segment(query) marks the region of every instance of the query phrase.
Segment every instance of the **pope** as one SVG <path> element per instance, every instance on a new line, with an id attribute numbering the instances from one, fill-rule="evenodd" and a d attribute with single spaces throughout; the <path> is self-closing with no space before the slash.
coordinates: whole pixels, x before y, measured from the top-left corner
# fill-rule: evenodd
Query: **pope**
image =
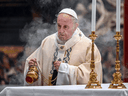
<path id="1" fill-rule="evenodd" d="M 69 8 L 65 8 L 59 12 L 57 19 L 57 32 L 51 35 L 46 37 L 42 42 L 39 48 L 36 49 L 26 60 L 24 71 L 24 83 L 25 85 L 40 86 L 47 85 L 49 84 L 45 81 L 48 80 L 49 80 L 49 74 L 53 75 L 52 76 L 52 81 L 51 79 L 53 85 L 69 85 L 82 84 L 86 84 L 88 83 L 91 69 L 90 70 L 91 52 L 91 47 L 92 43 L 90 39 L 84 35 L 82 31 L 78 28 L 79 24 L 78 23 L 78 19 L 77 15 L 75 11 Z M 102 73 L 101 56 L 99 51 L 96 45 L 94 45 L 94 52 L 95 68 L 95 72 L 98 74 L 97 79 L 101 84 L 102 80 Z M 33 84 L 28 84 L 26 81 L 26 75 L 30 66 L 31 66 L 34 65 L 39 69 L 39 76 L 38 80 L 32 83 Z"/>

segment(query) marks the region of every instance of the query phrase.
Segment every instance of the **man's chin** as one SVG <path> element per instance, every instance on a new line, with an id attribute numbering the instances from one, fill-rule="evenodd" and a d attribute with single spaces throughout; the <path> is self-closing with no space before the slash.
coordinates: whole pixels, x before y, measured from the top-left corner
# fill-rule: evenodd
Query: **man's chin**
<path id="1" fill-rule="evenodd" d="M 66 41 L 68 41 L 63 38 L 59 38 L 60 40 L 64 42 Z"/>
<path id="2" fill-rule="evenodd" d="M 59 39 L 62 41 L 67 41 L 64 39 Z"/>

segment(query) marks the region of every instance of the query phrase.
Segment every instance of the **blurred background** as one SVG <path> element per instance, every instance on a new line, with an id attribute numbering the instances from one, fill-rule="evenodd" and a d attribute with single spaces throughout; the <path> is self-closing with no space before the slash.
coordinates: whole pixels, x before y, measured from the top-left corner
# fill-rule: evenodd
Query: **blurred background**
<path id="1" fill-rule="evenodd" d="M 79 21 L 79 27 L 87 37 L 91 34 L 91 11 L 92 6 L 91 4 L 92 0 L 0 0 L 0 91 L 6 86 L 23 86 L 23 73 L 25 60 L 36 48 L 40 46 L 42 40 L 47 36 L 56 32 L 56 23 L 57 15 L 60 10 L 64 8 L 71 8 L 75 10 L 78 15 Z M 98 36 L 95 42 L 99 49 L 102 57 L 103 75 L 103 83 L 110 83 L 113 79 L 112 75 L 115 71 L 116 49 L 116 42 L 114 38 L 113 37 L 116 33 L 116 0 L 97 0 L 96 24 L 96 33 Z M 124 74 L 123 70 L 125 70 L 125 69 L 123 61 L 123 37 L 120 41 L 120 54 L 121 68 L 120 72 L 122 73 L 122 80 L 124 76 Z M 121 35 L 123 35 L 124 27 L 124 0 L 121 0 Z"/>

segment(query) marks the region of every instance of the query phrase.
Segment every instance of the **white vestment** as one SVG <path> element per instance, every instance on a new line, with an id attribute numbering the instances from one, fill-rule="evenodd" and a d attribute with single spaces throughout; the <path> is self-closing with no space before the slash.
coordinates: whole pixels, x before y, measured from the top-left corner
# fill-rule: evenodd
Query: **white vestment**
<path id="1" fill-rule="evenodd" d="M 56 51 L 56 48 L 58 48 L 57 54 L 57 61 L 59 57 L 62 60 L 58 71 L 58 72 L 56 85 L 64 85 L 83 84 L 87 84 L 89 80 L 90 75 L 89 75 L 91 71 L 90 66 L 91 62 L 91 50 L 92 44 L 91 40 L 84 35 L 80 30 L 78 27 L 75 32 L 75 34 L 73 34 L 72 38 L 71 38 L 64 44 L 58 44 L 57 39 L 57 33 L 55 33 L 47 37 L 42 41 L 41 46 L 26 59 L 25 67 L 24 72 L 24 84 L 27 85 L 33 85 L 31 86 L 38 85 L 48 85 L 49 76 L 50 72 L 52 69 L 52 62 L 55 60 L 53 59 Z M 36 58 L 38 63 L 38 67 L 40 76 L 38 80 L 32 84 L 27 84 L 25 80 L 27 72 L 29 67 L 28 63 L 30 59 L 34 59 L 32 58 Z M 94 52 L 95 68 L 95 72 L 98 74 L 97 79 L 101 84 L 102 80 L 102 72 L 101 57 L 100 53 L 95 44 L 94 46 Z M 64 60 L 65 56 L 67 61 L 68 59 L 68 62 L 67 64 Z M 70 49 L 71 49 L 70 52 L 66 51 Z M 68 58 L 67 57 L 68 55 Z"/>

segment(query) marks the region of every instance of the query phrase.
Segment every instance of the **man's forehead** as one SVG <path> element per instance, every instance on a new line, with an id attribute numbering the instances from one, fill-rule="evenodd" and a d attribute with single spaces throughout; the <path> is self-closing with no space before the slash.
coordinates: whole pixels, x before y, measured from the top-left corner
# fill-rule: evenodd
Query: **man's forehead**
<path id="1" fill-rule="evenodd" d="M 71 16 L 67 14 L 63 13 L 62 13 L 57 16 L 61 19 L 71 19 Z"/>

